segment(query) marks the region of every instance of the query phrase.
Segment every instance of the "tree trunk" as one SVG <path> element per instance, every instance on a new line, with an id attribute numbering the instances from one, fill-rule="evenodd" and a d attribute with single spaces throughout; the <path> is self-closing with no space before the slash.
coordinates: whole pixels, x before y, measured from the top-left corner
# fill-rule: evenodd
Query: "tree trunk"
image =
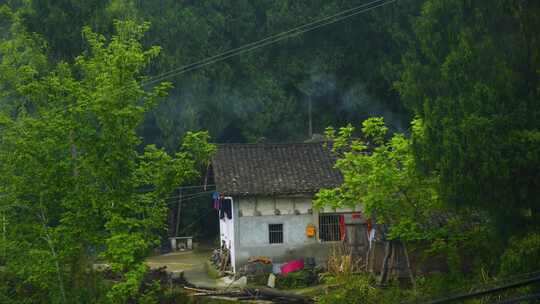
<path id="1" fill-rule="evenodd" d="M 385 255 L 382 264 L 382 268 L 380 277 L 379 281 L 379 285 L 383 285 L 387 283 L 388 279 L 389 268 L 389 264 L 391 256 L 393 250 L 393 246 L 392 241 L 386 241 L 385 248 Z"/>
<path id="2" fill-rule="evenodd" d="M 366 258 L 365 271 L 368 272 L 370 271 L 370 263 L 371 253 L 373 249 L 372 250 L 372 245 L 370 244 L 366 253 Z"/>
<path id="3" fill-rule="evenodd" d="M 64 285 L 61 270 L 60 265 L 58 260 L 59 258 L 54 247 L 54 245 L 51 237 L 49 233 L 48 232 L 48 228 L 46 224 L 46 219 L 43 210 L 41 210 L 41 215 L 42 225 L 44 230 L 45 236 L 43 237 L 44 239 L 48 245 L 52 255 L 55 261 L 55 265 L 57 277 L 58 282 L 61 296 L 63 301 L 61 302 L 66 303 L 66 297 Z"/>
<path id="4" fill-rule="evenodd" d="M 407 270 L 413 287 L 416 287 L 415 279 L 411 268 L 409 256 L 407 249 L 407 248 L 404 242 L 400 242 L 403 249 L 404 255 L 405 257 Z"/>

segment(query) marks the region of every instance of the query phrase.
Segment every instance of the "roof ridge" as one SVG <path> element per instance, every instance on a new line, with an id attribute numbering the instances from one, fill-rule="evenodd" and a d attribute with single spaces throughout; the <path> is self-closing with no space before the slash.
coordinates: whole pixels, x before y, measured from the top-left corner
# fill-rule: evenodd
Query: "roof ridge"
<path id="1" fill-rule="evenodd" d="M 225 143 L 217 145 L 218 149 L 212 158 L 212 163 L 216 187 L 218 191 L 233 195 L 240 194 L 249 194 L 253 195 L 277 193 L 314 193 L 323 188 L 332 188 L 338 186 L 342 180 L 342 176 L 339 171 L 334 168 L 335 157 L 329 149 L 324 149 L 325 142 L 304 142 L 266 143 Z"/>

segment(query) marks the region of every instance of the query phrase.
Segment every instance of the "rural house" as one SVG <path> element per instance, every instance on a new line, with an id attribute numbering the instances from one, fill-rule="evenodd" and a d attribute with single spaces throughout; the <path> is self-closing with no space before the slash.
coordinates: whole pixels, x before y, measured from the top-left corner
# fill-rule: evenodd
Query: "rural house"
<path id="1" fill-rule="evenodd" d="M 315 193 L 322 188 L 333 188 L 342 182 L 342 175 L 333 167 L 336 159 L 328 148 L 321 142 L 315 143 L 298 143 L 276 144 L 265 143 L 249 144 L 220 144 L 212 160 L 212 168 L 217 191 L 215 207 L 219 209 L 220 233 L 221 241 L 230 251 L 232 269 L 235 271 L 252 257 L 266 256 L 276 262 L 283 262 L 299 258 L 314 258 L 317 264 L 324 263 L 332 245 L 344 241 L 349 243 L 354 253 L 361 257 L 365 256 L 368 247 L 367 232 L 367 223 L 359 208 L 331 210 L 332 209 L 315 210 L 312 203 Z"/>

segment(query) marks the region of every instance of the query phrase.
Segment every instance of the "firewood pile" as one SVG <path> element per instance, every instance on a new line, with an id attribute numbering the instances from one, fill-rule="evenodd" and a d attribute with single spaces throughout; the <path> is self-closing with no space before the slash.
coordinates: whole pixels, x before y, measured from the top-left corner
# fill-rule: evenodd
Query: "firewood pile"
<path id="1" fill-rule="evenodd" d="M 215 249 L 211 258 L 211 260 L 213 264 L 221 274 L 229 271 L 231 270 L 230 255 L 230 251 L 225 247 L 221 247 L 223 248 Z"/>
<path id="2" fill-rule="evenodd" d="M 196 297 L 207 297 L 217 299 L 222 298 L 220 299 L 227 298 L 239 301 L 257 301 L 255 300 L 270 301 L 276 303 L 295 303 L 299 304 L 308 303 L 314 303 L 313 299 L 305 296 L 276 290 L 268 288 L 245 288 L 237 290 L 223 290 L 221 291 L 191 288 L 189 287 L 183 287 L 187 290 L 195 293 L 191 294 Z"/>

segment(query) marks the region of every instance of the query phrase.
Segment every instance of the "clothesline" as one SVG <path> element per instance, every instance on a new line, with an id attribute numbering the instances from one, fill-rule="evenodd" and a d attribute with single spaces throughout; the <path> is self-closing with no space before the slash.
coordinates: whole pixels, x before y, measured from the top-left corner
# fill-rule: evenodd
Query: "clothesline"
<path id="1" fill-rule="evenodd" d="M 225 199 L 222 194 L 220 194 L 216 192 L 214 192 L 212 196 L 213 204 L 213 208 L 219 212 L 219 218 L 223 220 L 226 216 L 228 219 L 232 219 L 232 204 L 231 199 Z"/>
<path id="2" fill-rule="evenodd" d="M 183 195 L 171 196 L 166 199 L 169 199 L 188 198 L 196 196 L 203 196 L 203 195 L 215 192 L 214 190 L 211 190 L 207 191 L 199 192 Z"/>
<path id="3" fill-rule="evenodd" d="M 182 186 L 175 188 L 176 190 L 185 189 L 202 188 L 210 187 L 214 187 L 217 185 L 213 184 L 206 184 L 202 185 L 196 185 L 186 186 Z"/>
<path id="4" fill-rule="evenodd" d="M 204 197 L 202 196 L 197 196 L 195 197 L 183 198 L 179 201 L 183 202 L 192 200 Z M 172 205 L 177 204 L 179 200 L 177 198 L 176 200 L 172 200 L 167 203 L 168 205 Z"/>

